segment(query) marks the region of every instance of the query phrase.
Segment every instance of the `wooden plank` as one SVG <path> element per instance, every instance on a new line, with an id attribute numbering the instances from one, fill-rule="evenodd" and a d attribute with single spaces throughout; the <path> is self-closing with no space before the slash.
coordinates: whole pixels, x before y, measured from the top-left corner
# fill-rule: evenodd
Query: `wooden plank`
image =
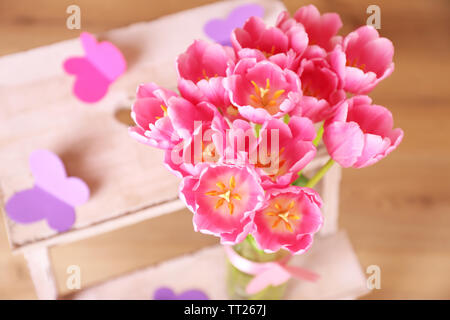
<path id="1" fill-rule="evenodd" d="M 92 287 L 83 289 L 67 297 L 75 299 L 116 299 L 121 300 L 130 299 L 147 300 L 152 299 L 153 291 L 162 286 L 168 286 L 178 293 L 190 289 L 201 289 L 212 299 L 228 299 L 226 292 L 226 272 L 225 255 L 222 246 L 213 246 L 201 250 L 194 253 L 176 258 L 162 263 L 106 282 Z M 291 264 L 313 270 L 320 275 L 320 279 L 315 283 L 296 280 L 291 280 L 288 286 L 286 294 L 286 299 L 354 299 L 369 292 L 364 274 L 360 266 L 345 232 L 340 232 L 333 235 L 316 239 L 313 247 L 306 254 L 294 257 Z"/>
<path id="2" fill-rule="evenodd" d="M 319 191 L 323 201 L 323 206 L 322 211 L 324 218 L 324 223 L 320 231 L 320 235 L 327 235 L 332 234 L 338 231 L 339 206 L 340 194 L 340 185 L 342 170 L 340 166 L 335 164 L 327 173 L 322 179 L 321 184 Z"/>
<path id="3" fill-rule="evenodd" d="M 114 217 L 96 224 L 89 225 L 88 227 L 69 230 L 70 231 L 35 242 L 30 242 L 14 248 L 13 249 L 14 254 L 23 253 L 41 247 L 50 247 L 56 245 L 61 245 L 98 235 L 141 222 L 153 218 L 179 210 L 185 207 L 183 203 L 177 199 L 165 202 L 135 211 L 123 214 L 118 217 Z"/>
<path id="4" fill-rule="evenodd" d="M 446 125 L 450 115 L 450 100 L 447 77 L 450 66 L 448 55 L 450 44 L 448 33 L 450 21 L 448 0 L 419 1 L 399 1 L 381 0 L 376 3 L 381 7 L 382 25 L 381 34 L 389 37 L 394 41 L 396 69 L 392 76 L 379 85 L 371 95 L 376 103 L 389 107 L 393 112 L 396 125 L 405 129 L 405 138 L 400 147 L 386 159 L 372 167 L 359 170 L 344 169 L 340 207 L 340 226 L 347 230 L 364 267 L 373 264 L 380 265 L 382 272 L 382 289 L 373 291 L 365 297 L 375 299 L 450 299 L 450 278 L 447 273 L 450 268 L 449 198 L 450 180 L 448 138 L 450 134 L 450 126 Z M 215 238 L 193 233 L 189 213 L 185 211 L 173 216 L 166 216 L 95 238 L 52 249 L 55 270 L 62 280 L 68 262 L 75 262 L 83 266 L 84 278 L 91 282 L 107 275 L 114 275 L 136 267 L 163 260 L 188 250 L 196 238 L 203 244 Z M 23 0 L 19 2 L 0 2 L 0 35 L 3 40 L 0 44 L 0 54 L 16 52 L 77 36 L 79 32 L 66 30 L 63 2 L 68 5 L 73 2 L 44 0 L 47 4 L 41 7 L 41 1 Z M 81 8 L 86 8 L 87 20 L 83 20 L 82 31 L 101 32 L 176 11 L 199 4 L 197 0 L 174 1 L 149 1 L 143 0 L 115 1 L 106 9 L 90 0 L 79 0 Z M 18 298 L 29 299 L 34 297 L 32 284 L 21 256 L 11 256 L 5 236 L 0 235 L 0 287 L 0 299 Z M 302 2 L 295 0 L 283 0 L 292 13 L 301 5 L 313 3 L 323 12 L 335 11 L 340 13 L 345 26 L 342 34 L 364 23 L 367 16 L 365 10 L 372 1 L 341 0 L 337 1 L 317 0 Z M 112 241 L 121 245 L 112 247 Z M 158 247 L 150 246 L 158 242 Z"/>
<path id="5" fill-rule="evenodd" d="M 240 2 L 230 1 L 173 15 L 148 23 L 141 23 L 108 32 L 101 36 L 117 45 L 122 51 L 128 62 L 128 71 L 115 83 L 111 86 L 110 91 L 104 99 L 92 106 L 81 103 L 71 93 L 73 78 L 65 74 L 61 66 L 68 56 L 82 53 L 78 39 L 71 40 L 26 52 L 0 58 L 0 97 L 2 104 L 0 111 L 0 152 L 2 159 L 0 170 L 1 191 L 3 203 L 16 192 L 31 187 L 33 180 L 28 167 L 28 156 L 36 149 L 48 149 L 59 155 L 66 164 L 69 175 L 77 176 L 85 180 L 91 189 L 91 198 L 86 204 L 77 208 L 77 217 L 73 230 L 62 234 L 50 229 L 44 221 L 28 225 L 17 224 L 8 219 L 7 224 L 10 235 L 11 245 L 15 248 L 41 241 L 50 240 L 41 244 L 57 243 L 61 235 L 62 242 L 101 230 L 99 223 L 106 222 L 110 231 L 112 227 L 111 219 L 136 213 L 143 209 L 176 199 L 179 180 L 163 167 L 161 151 L 137 143 L 128 136 L 126 127 L 115 119 L 116 109 L 129 107 L 129 97 L 133 95 L 139 82 L 154 81 L 163 86 L 174 87 L 176 82 L 175 58 L 196 38 L 206 38 L 202 27 L 211 15 L 220 17 L 225 12 L 230 11 Z M 273 23 L 277 14 L 283 8 L 282 3 L 260 0 L 266 11 L 265 18 Z M 190 21 L 184 26 L 183 33 L 177 32 L 181 21 Z M 113 225 L 118 227 L 130 219 L 126 217 Z M 77 234 L 71 231 L 80 229 L 84 230 Z M 86 231 L 89 226 L 96 226 L 93 230 Z"/>
<path id="6" fill-rule="evenodd" d="M 42 246 L 37 248 L 31 249 L 24 251 L 24 256 L 27 262 L 29 271 L 33 282 L 35 287 L 36 292 L 38 299 L 45 300 L 54 300 L 58 297 L 57 286 L 53 272 L 47 248 Z"/>
<path id="7" fill-rule="evenodd" d="M 166 214 L 171 213 L 184 208 L 184 204 L 177 198 L 174 198 L 165 202 L 128 212 L 116 217 L 97 223 L 88 226 L 75 229 L 69 231 L 37 242 L 33 241 L 28 242 L 13 248 L 15 254 L 22 253 L 31 249 L 43 246 L 51 246 L 64 244 L 94 236 L 120 228 L 126 227 L 140 222 Z M 340 173 L 340 169 L 337 165 L 331 172 L 316 188 L 323 199 L 324 203 L 330 203 L 331 205 L 325 205 L 322 211 L 325 223 L 321 233 L 325 235 L 337 231 L 337 220 L 338 212 L 336 202 L 338 202 Z M 320 149 L 318 156 L 305 170 L 305 174 L 310 174 L 316 170 L 328 160 L 324 155 L 325 150 Z"/>

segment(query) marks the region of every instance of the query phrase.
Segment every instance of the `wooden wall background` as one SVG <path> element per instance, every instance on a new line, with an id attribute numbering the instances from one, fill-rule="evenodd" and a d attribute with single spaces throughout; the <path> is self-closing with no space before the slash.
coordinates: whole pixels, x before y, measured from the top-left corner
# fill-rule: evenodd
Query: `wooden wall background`
<path id="1" fill-rule="evenodd" d="M 342 187 L 340 225 L 349 232 L 352 242 L 364 268 L 373 264 L 381 266 L 381 290 L 375 290 L 364 298 L 381 299 L 450 299 L 450 112 L 449 76 L 450 72 L 450 4 L 449 0 L 315 1 L 285 0 L 285 4 L 292 13 L 303 4 L 314 3 L 322 12 L 335 11 L 340 14 L 345 25 L 343 35 L 367 20 L 366 7 L 372 3 L 381 7 L 381 34 L 394 41 L 396 72 L 371 93 L 375 102 L 392 109 L 396 126 L 404 128 L 405 139 L 396 152 L 375 166 L 360 170 L 350 169 L 344 170 Z M 82 286 L 197 249 L 216 242 L 213 238 L 193 232 L 189 212 L 182 211 L 108 234 L 51 250 L 62 292 L 67 292 L 64 285 L 67 265 L 76 264 L 82 268 Z M 0 0 L 0 56 L 79 36 L 79 30 L 68 30 L 65 25 L 67 6 L 75 3 L 82 8 L 82 30 L 96 33 L 138 22 L 151 20 L 170 13 L 213 2 L 209 0 L 162 1 L 134 0 L 70 1 L 34 0 Z M 33 299 L 35 295 L 23 257 L 10 255 L 2 219 L 0 225 L 0 299 Z"/>

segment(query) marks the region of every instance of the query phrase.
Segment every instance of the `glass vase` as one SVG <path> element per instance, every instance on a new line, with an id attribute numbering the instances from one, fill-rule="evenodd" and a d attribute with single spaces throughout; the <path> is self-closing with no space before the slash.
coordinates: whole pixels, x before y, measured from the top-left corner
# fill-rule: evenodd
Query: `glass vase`
<path id="1" fill-rule="evenodd" d="M 227 259 L 227 289 L 230 299 L 245 300 L 278 300 L 284 297 L 287 282 L 277 286 L 269 286 L 261 291 L 254 294 L 249 294 L 245 291 L 248 284 L 255 276 L 243 272 L 238 269 Z M 248 260 L 261 263 L 279 261 L 286 258 L 289 253 L 284 250 L 280 250 L 274 253 L 266 253 L 258 248 L 256 246 L 254 242 L 251 238 L 247 238 L 247 239 L 238 244 L 237 244 L 232 247 L 234 251 L 242 257 Z"/>

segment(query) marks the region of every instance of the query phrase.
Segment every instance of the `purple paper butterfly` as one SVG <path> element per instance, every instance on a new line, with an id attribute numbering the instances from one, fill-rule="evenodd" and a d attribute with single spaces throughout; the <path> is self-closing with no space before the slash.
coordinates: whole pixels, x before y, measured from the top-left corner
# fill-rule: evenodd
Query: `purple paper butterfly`
<path id="1" fill-rule="evenodd" d="M 166 287 L 162 287 L 158 289 L 157 289 L 154 294 L 154 300 L 209 300 L 209 297 L 203 292 L 199 290 L 188 290 L 176 295 L 172 289 Z"/>
<path id="2" fill-rule="evenodd" d="M 8 217 L 14 221 L 23 224 L 27 224 L 46 219 L 49 226 L 59 232 L 65 231 L 71 228 L 75 221 L 75 207 L 84 203 L 89 199 L 89 189 L 85 183 L 80 179 L 76 177 L 67 177 L 66 171 L 63 163 L 59 157 L 50 151 L 44 150 L 37 150 L 30 155 L 30 168 L 35 180 L 35 184 L 33 188 L 15 193 L 8 201 L 5 206 Z"/>
<path id="3" fill-rule="evenodd" d="M 223 45 L 231 45 L 230 38 L 231 33 L 235 28 L 240 27 L 244 24 L 246 20 L 252 16 L 257 16 L 262 18 L 264 14 L 264 8 L 257 4 L 246 4 L 240 6 L 236 8 L 229 14 L 227 18 L 223 19 L 213 19 L 208 21 L 204 26 L 204 32 L 213 40 Z"/>

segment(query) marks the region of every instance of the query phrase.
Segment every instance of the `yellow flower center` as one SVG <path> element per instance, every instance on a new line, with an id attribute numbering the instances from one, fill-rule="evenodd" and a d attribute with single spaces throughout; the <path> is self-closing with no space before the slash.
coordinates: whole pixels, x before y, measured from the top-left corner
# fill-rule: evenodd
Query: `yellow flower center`
<path id="1" fill-rule="evenodd" d="M 167 107 L 165 107 L 162 103 L 160 106 L 163 111 L 163 117 L 168 116 L 167 115 Z M 161 117 L 157 116 L 154 118 L 158 119 L 163 118 Z"/>
<path id="2" fill-rule="evenodd" d="M 274 217 L 274 221 L 271 227 L 276 228 L 282 221 L 287 230 L 288 230 L 293 233 L 293 221 L 301 219 L 299 218 L 301 217 L 291 212 L 295 204 L 295 200 L 292 200 L 286 209 L 283 209 L 281 205 L 280 204 L 275 202 L 274 206 L 274 210 L 268 212 L 265 214 L 271 217 Z"/>
<path id="3" fill-rule="evenodd" d="M 201 162 L 216 162 L 217 160 L 216 148 L 213 142 L 205 144 L 202 140 L 201 145 L 202 149 L 202 153 Z"/>
<path id="4" fill-rule="evenodd" d="M 230 215 L 232 215 L 234 211 L 235 206 L 234 205 L 233 200 L 241 200 L 241 196 L 237 193 L 232 192 L 235 188 L 235 177 L 231 176 L 229 180 L 228 188 L 224 183 L 220 181 L 215 184 L 220 190 L 212 190 L 205 193 L 205 195 L 210 196 L 214 196 L 219 198 L 216 203 L 214 208 L 217 209 L 221 207 L 226 201 Z"/>
<path id="5" fill-rule="evenodd" d="M 202 69 L 202 72 L 203 78 L 202 77 L 198 77 L 197 81 L 199 81 L 203 79 L 204 79 L 209 80 L 210 78 L 207 74 L 205 69 Z M 217 73 L 213 76 L 214 78 L 219 76 L 218 75 Z"/>
<path id="6" fill-rule="evenodd" d="M 252 106 L 256 108 L 264 108 L 272 115 L 278 112 L 277 108 L 279 104 L 277 99 L 286 91 L 283 89 L 278 90 L 271 94 L 270 85 L 270 80 L 266 78 L 266 84 L 265 88 L 259 86 L 253 81 L 251 81 L 254 87 L 255 94 L 250 94 L 250 98 Z"/>
<path id="7" fill-rule="evenodd" d="M 357 59 L 356 58 L 350 61 L 351 60 L 348 60 L 346 62 L 346 66 L 355 67 L 360 69 L 365 72 L 365 68 L 366 68 L 365 64 L 359 64 Z"/>
<path id="8" fill-rule="evenodd" d="M 267 157 L 270 161 L 266 163 L 262 163 L 260 158 L 258 157 L 255 167 L 263 169 L 266 173 L 272 180 L 272 181 L 276 181 L 276 178 L 284 172 L 286 170 L 282 170 L 284 165 L 285 165 L 286 161 L 287 160 L 283 159 L 282 154 L 284 153 L 285 149 L 286 148 L 282 147 L 279 152 L 278 154 L 274 155 L 274 159 L 272 159 L 272 156 L 270 152 L 267 153 Z M 274 166 L 273 168 L 271 167 Z"/>
<path id="9" fill-rule="evenodd" d="M 239 114 L 238 108 L 234 106 L 231 105 L 227 107 L 226 111 L 228 115 L 233 116 L 238 116 Z"/>
<path id="10" fill-rule="evenodd" d="M 305 82 L 302 86 L 302 90 L 304 95 L 306 96 L 310 96 L 318 98 L 320 93 L 320 91 L 319 90 L 315 90 L 311 89 L 310 84 L 310 82 Z"/>
<path id="11" fill-rule="evenodd" d="M 269 58 L 274 55 L 275 51 L 275 46 L 273 45 L 270 52 L 265 51 L 260 48 L 260 46 L 257 46 L 256 49 L 260 50 L 266 58 Z"/>

